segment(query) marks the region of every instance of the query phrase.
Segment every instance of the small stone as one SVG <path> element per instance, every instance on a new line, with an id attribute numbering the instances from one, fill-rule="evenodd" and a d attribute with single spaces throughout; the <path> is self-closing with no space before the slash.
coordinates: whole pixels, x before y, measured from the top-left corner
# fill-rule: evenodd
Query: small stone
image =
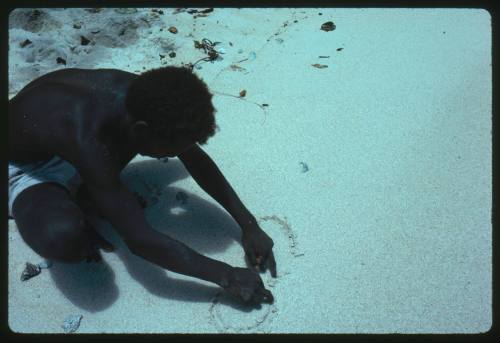
<path id="1" fill-rule="evenodd" d="M 169 55 L 169 57 L 174 58 L 176 55 L 176 53 L 174 52 L 170 52 Z"/>
<path id="2" fill-rule="evenodd" d="M 39 266 L 37 265 L 32 264 L 28 262 L 26 263 L 26 267 L 21 276 L 21 281 L 25 281 L 41 273 L 41 270 Z"/>
<path id="3" fill-rule="evenodd" d="M 60 57 L 59 56 L 56 60 L 57 64 L 62 64 L 66 65 L 66 60 Z"/>
<path id="4" fill-rule="evenodd" d="M 84 317 L 80 314 L 81 315 L 71 315 L 67 317 L 64 321 L 63 325 L 61 326 L 66 333 L 70 333 L 74 332 L 79 328 L 81 320 Z"/>
<path id="5" fill-rule="evenodd" d="M 309 170 L 309 168 L 307 164 L 303 162 L 298 163 L 301 165 L 302 169 L 302 173 L 308 172 Z"/>
<path id="6" fill-rule="evenodd" d="M 179 33 L 178 32 L 177 28 L 173 26 L 172 26 L 168 29 L 171 33 L 175 34 Z"/>
<path id="7" fill-rule="evenodd" d="M 87 37 L 81 36 L 81 45 L 85 45 L 84 46 L 89 44 L 90 42 L 91 41 L 86 38 Z"/>
<path id="8" fill-rule="evenodd" d="M 335 30 L 336 26 L 332 21 L 328 21 L 330 22 L 326 22 L 321 25 L 321 30 L 326 31 L 326 32 Z"/>
<path id="9" fill-rule="evenodd" d="M 29 39 L 27 39 L 21 43 L 20 44 L 21 48 L 23 48 L 28 45 L 32 43 Z"/>
<path id="10" fill-rule="evenodd" d="M 245 97 L 246 93 L 246 90 L 243 90 L 239 92 L 240 97 Z"/>
<path id="11" fill-rule="evenodd" d="M 73 28 L 77 29 L 81 29 L 81 25 L 76 23 L 74 25 L 73 23 Z"/>
<path id="12" fill-rule="evenodd" d="M 337 51 L 342 51 L 344 49 L 342 48 L 337 48 L 336 52 Z"/>

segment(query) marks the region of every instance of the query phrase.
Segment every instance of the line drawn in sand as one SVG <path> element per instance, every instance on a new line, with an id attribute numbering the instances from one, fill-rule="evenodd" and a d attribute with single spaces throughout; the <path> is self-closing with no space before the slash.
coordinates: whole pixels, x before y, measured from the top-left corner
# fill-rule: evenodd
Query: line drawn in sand
<path id="1" fill-rule="evenodd" d="M 242 304 L 236 304 L 232 297 L 222 290 L 215 294 L 209 309 L 209 322 L 216 327 L 219 333 L 240 333 L 249 332 L 268 333 L 270 330 L 270 325 L 277 316 L 278 312 L 277 301 L 272 304 L 262 303 L 260 309 L 254 309 L 250 310 Z M 274 232 L 278 231 L 282 233 L 288 242 L 288 252 L 293 258 L 305 255 L 298 248 L 297 236 L 292 229 L 286 218 L 282 219 L 274 214 L 273 216 L 258 217 L 258 224 L 268 222 L 275 225 L 266 224 L 265 232 Z M 277 278 L 272 278 L 268 272 L 260 275 L 267 288 L 274 288 L 281 278 L 285 277 L 291 272 L 283 271 L 278 273 Z M 275 238 L 275 256 L 279 253 L 276 249 L 278 245 Z M 282 254 L 285 250 L 281 249 Z"/>

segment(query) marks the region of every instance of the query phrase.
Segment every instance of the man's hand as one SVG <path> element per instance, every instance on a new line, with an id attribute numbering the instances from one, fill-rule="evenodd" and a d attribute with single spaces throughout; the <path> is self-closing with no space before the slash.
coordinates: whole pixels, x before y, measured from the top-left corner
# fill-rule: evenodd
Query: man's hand
<path id="1" fill-rule="evenodd" d="M 272 293 L 268 290 L 266 290 L 260 276 L 255 272 L 249 269 L 245 268 L 234 267 L 226 278 L 222 281 L 221 286 L 232 295 L 246 303 L 259 304 L 263 302 L 273 303 L 274 299 Z"/>
<path id="2" fill-rule="evenodd" d="M 252 227 L 246 228 L 243 229 L 242 243 L 247 259 L 250 264 L 257 272 L 266 270 L 266 266 L 270 268 L 271 276 L 275 278 L 277 276 L 276 269 L 276 263 L 272 249 L 274 244 L 271 238 L 256 224 L 252 224 Z"/>

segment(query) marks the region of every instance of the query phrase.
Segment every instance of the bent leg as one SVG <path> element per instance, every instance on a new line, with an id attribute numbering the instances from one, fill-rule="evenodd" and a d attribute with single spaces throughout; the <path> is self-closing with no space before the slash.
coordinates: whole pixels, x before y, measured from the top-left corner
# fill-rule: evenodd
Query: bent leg
<path id="1" fill-rule="evenodd" d="M 62 262 L 75 263 L 91 258 L 96 259 L 97 251 L 94 236 L 95 230 L 88 225 L 84 215 L 67 190 L 59 184 L 51 183 L 40 183 L 25 189 L 18 195 L 14 201 L 12 209 L 13 216 L 23 240 L 40 256 Z"/>

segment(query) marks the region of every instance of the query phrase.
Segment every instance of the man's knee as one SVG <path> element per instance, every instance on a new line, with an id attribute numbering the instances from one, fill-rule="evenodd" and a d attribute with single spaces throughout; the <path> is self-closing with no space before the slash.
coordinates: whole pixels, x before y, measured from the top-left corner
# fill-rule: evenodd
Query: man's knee
<path id="1" fill-rule="evenodd" d="M 43 257 L 69 263 L 82 261 L 89 255 L 90 247 L 88 232 L 84 219 L 84 215 L 78 206 L 70 197 L 66 189 L 61 186 L 48 183 L 41 183 L 26 189 L 18 195 L 13 204 L 13 214 L 20 233 L 24 241 L 37 253 Z"/>
<path id="2" fill-rule="evenodd" d="M 66 220 L 58 219 L 52 223 L 46 232 L 48 233 L 46 243 L 45 256 L 44 257 L 68 263 L 77 263 L 82 261 L 87 258 L 90 253 L 91 247 L 89 239 L 88 230 L 83 220 Z"/>

